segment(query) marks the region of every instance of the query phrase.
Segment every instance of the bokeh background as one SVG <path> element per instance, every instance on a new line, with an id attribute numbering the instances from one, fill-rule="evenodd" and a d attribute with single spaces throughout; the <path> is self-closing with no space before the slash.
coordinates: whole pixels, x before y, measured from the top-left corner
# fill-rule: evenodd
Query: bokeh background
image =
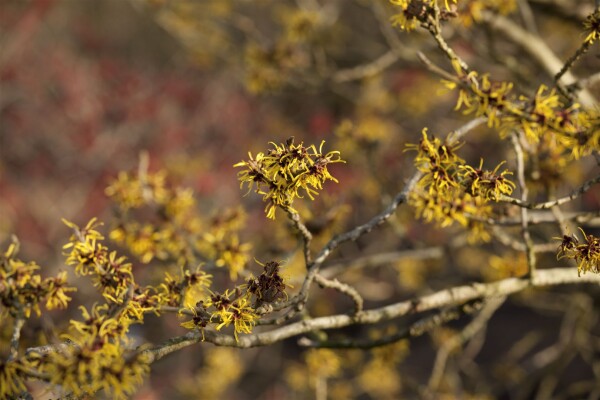
<path id="1" fill-rule="evenodd" d="M 365 221 L 384 206 L 413 173 L 412 154 L 404 152 L 405 144 L 418 142 L 423 127 L 441 138 L 469 120 L 453 110 L 456 99 L 416 58 L 417 49 L 447 68 L 434 43 L 424 33 L 402 34 L 390 27 L 388 2 L 372 0 L 231 0 L 1 0 L 0 7 L 0 241 L 4 246 L 13 234 L 21 241 L 21 259 L 37 261 L 48 275 L 65 268 L 62 247 L 70 234 L 60 218 L 83 224 L 95 216 L 109 225 L 113 211 L 104 190 L 120 170 L 136 170 L 141 152 L 148 152 L 151 171 L 166 169 L 171 183 L 192 188 L 202 215 L 217 215 L 221 210 L 243 204 L 248 215 L 242 238 L 253 245 L 253 258 L 287 260 L 290 279 L 298 283 L 303 273 L 294 238 L 284 220 L 266 221 L 260 199 L 240 191 L 233 164 L 288 137 L 341 151 L 348 164 L 331 167 L 340 184 L 329 183 L 317 200 L 300 204 L 321 244 L 333 234 Z M 470 321 L 466 317 L 425 336 L 376 351 L 314 352 L 300 348 L 294 338 L 267 348 L 240 351 L 199 345 L 158 362 L 136 399 L 313 398 L 324 376 L 330 398 L 393 398 L 417 396 L 430 375 L 437 348 Z M 600 379 L 600 330 L 594 310 L 600 306 L 597 287 L 555 289 L 519 295 L 504 304 L 466 354 L 451 361 L 439 393 L 447 398 L 526 396 L 551 373 L 553 388 L 566 398 L 590 391 Z M 465 236 L 460 228 L 439 229 L 414 220 L 414 211 L 404 207 L 384 227 L 356 243 L 343 246 L 331 262 L 343 263 L 374 254 L 447 245 L 453 249 L 414 259 L 391 260 L 344 273 L 340 278 L 356 285 L 371 307 L 472 280 L 491 280 L 522 273 L 523 258 L 496 240 L 484 245 L 448 244 Z M 449 26 L 445 35 L 476 70 L 489 72 L 497 79 L 510 79 L 525 94 L 552 80 L 516 46 L 485 27 L 472 23 Z M 526 10 L 532 11 L 536 29 L 558 55 L 565 60 L 581 43 L 581 22 L 592 9 L 593 2 L 529 1 Z M 459 151 L 473 165 L 482 157 L 490 167 L 505 159 L 515 169 L 510 144 L 482 125 Z M 538 161 L 540 194 L 546 180 L 560 182 L 556 191 L 566 193 L 593 175 L 594 159 L 558 165 L 542 155 Z M 22 335 L 31 342 L 64 328 L 79 312 L 49 312 L 27 324 Z M 155 343 L 186 332 L 170 314 L 135 328 L 134 334 Z M 308 309 L 311 317 L 346 311 L 350 304 L 336 292 L 317 289 Z M 575 73 L 585 77 L 600 69 L 598 45 L 576 65 Z M 574 203 L 571 210 L 594 211 L 600 209 L 600 193 L 592 190 Z M 582 324 L 587 328 L 589 358 L 567 346 Z M 79 290 L 74 301 L 88 306 L 101 298 L 90 290 Z M 540 227 L 539 240 L 560 235 L 555 226 Z M 522 24 L 525 14 L 516 2 L 510 17 Z M 343 332 L 352 335 L 369 335 L 369 326 Z M 141 276 L 161 263 L 135 266 Z M 557 265 L 551 253 L 539 261 L 546 266 Z M 36 394 L 41 398 L 51 396 L 40 386 Z M 248 269 L 259 271 L 261 267 L 249 262 Z"/>

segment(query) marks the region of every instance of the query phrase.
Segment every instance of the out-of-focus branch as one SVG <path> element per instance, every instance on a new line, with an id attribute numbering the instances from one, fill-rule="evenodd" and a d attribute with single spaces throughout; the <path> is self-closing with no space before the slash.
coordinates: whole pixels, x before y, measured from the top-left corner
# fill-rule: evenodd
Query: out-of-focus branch
<path id="1" fill-rule="evenodd" d="M 533 243 L 528 225 L 528 209 L 523 207 L 520 209 L 521 213 L 521 232 L 525 246 L 526 252 L 526 256 L 528 267 L 528 275 L 531 280 L 535 274 L 536 258 L 533 248 Z M 521 193 L 521 201 L 526 203 L 528 196 L 528 189 L 525 177 L 525 165 L 523 149 L 521 146 L 519 135 L 515 132 L 511 137 L 517 160 L 517 177 L 519 186 Z"/>
<path id="2" fill-rule="evenodd" d="M 554 77 L 563 67 L 563 63 L 540 37 L 525 30 L 509 19 L 500 15 L 484 10 L 481 14 L 482 19 L 493 29 L 520 46 L 547 72 L 549 76 Z M 595 105 L 597 101 L 588 90 L 582 90 L 577 94 L 579 103 L 587 107 L 591 107 Z M 570 71 L 566 71 L 560 78 L 558 82 L 561 85 L 567 86 L 577 81 L 577 79 Z"/>
<path id="3" fill-rule="evenodd" d="M 335 82 L 340 83 L 357 80 L 376 75 L 380 73 L 392 65 L 402 57 L 397 51 L 391 50 L 369 63 L 360 65 L 352 68 L 335 71 L 331 79 Z"/>
<path id="4" fill-rule="evenodd" d="M 320 272 L 323 277 L 330 278 L 336 276 L 346 271 L 360 269 L 373 266 L 378 266 L 408 259 L 420 260 L 427 259 L 440 259 L 444 254 L 444 248 L 441 246 L 437 246 L 420 249 L 410 249 L 392 252 L 383 253 L 379 253 L 353 259 L 346 262 L 340 262 L 330 266 Z"/>
<path id="5" fill-rule="evenodd" d="M 435 394 L 442 379 L 445 367 L 448 357 L 452 351 L 470 339 L 476 334 L 486 327 L 490 319 L 505 301 L 506 297 L 500 296 L 489 300 L 479 315 L 460 332 L 449 340 L 445 342 L 438 352 L 435 360 L 433 369 L 428 386 L 428 390 Z"/>

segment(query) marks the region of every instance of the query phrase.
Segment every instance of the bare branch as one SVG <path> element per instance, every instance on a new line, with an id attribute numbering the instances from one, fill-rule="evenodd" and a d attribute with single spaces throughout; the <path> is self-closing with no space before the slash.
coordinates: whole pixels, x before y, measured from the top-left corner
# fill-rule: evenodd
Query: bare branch
<path id="1" fill-rule="evenodd" d="M 24 315 L 18 315 L 14 320 L 13 331 L 10 342 L 10 360 L 18 357 L 19 344 L 22 327 L 24 326 L 25 320 Z"/>
<path id="2" fill-rule="evenodd" d="M 331 288 L 336 290 L 346 295 L 351 298 L 354 303 L 354 315 L 360 313 L 363 309 L 363 304 L 364 302 L 361 296 L 356 289 L 347 284 L 341 282 L 336 279 L 328 279 L 319 274 L 315 275 L 315 280 L 322 288 Z"/>
<path id="3" fill-rule="evenodd" d="M 310 246 L 312 239 L 312 234 L 300 219 L 300 215 L 288 208 L 286 211 L 290 219 L 293 223 L 295 227 L 299 232 L 302 238 L 304 255 L 305 259 L 306 265 L 310 265 L 312 256 L 311 255 Z"/>
<path id="4" fill-rule="evenodd" d="M 409 326 L 405 327 L 395 334 L 376 339 L 370 340 L 360 339 L 356 340 L 324 341 L 314 341 L 306 337 L 299 339 L 298 344 L 305 347 L 326 348 L 345 348 L 368 349 L 384 346 L 394 343 L 407 338 L 420 336 L 429 331 L 450 321 L 455 320 L 466 314 L 470 314 L 480 309 L 483 303 L 479 301 L 472 304 L 471 303 L 458 307 L 449 308 L 435 314 L 419 320 Z"/>
<path id="5" fill-rule="evenodd" d="M 270 331 L 239 337 L 238 341 L 232 336 L 208 330 L 204 332 L 205 341 L 221 346 L 245 348 L 269 345 L 298 335 L 317 330 L 340 328 L 356 324 L 372 324 L 397 318 L 406 315 L 419 313 L 437 308 L 454 306 L 478 299 L 501 296 L 507 296 L 524 290 L 529 287 L 541 287 L 580 283 L 592 283 L 600 286 L 600 275 L 594 274 L 586 274 L 578 277 L 576 268 L 554 268 L 552 269 L 538 269 L 533 281 L 526 278 L 510 278 L 490 283 L 474 283 L 442 290 L 432 294 L 374 309 L 365 311 L 355 316 L 337 315 L 322 317 L 296 322 Z M 202 341 L 202 332 L 194 331 L 184 335 L 170 340 L 163 344 L 144 351 L 155 361 L 173 352 Z"/>

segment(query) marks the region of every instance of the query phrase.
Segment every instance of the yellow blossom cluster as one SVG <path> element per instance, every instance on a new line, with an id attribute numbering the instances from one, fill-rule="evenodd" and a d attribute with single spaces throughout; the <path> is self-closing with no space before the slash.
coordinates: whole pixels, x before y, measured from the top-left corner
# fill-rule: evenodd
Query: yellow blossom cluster
<path id="1" fill-rule="evenodd" d="M 265 153 L 260 152 L 254 157 L 249 152 L 249 160 L 240 162 L 233 166 L 244 168 L 237 174 L 242 187 L 246 184 L 249 192 L 254 188 L 257 193 L 263 195 L 263 201 L 268 202 L 265 211 L 268 218 L 274 219 L 277 207 L 287 210 L 295 211 L 292 207 L 294 200 L 306 194 L 312 201 L 322 187 L 323 183 L 327 180 L 338 181 L 328 172 L 328 164 L 343 162 L 338 151 L 332 151 L 326 154 L 322 153 L 323 141 L 318 149 L 313 145 L 306 147 L 302 142 L 294 145 L 294 137 L 279 145 L 271 142 L 273 147 Z"/>
<path id="2" fill-rule="evenodd" d="M 67 275 L 65 271 L 59 272 L 56 277 L 43 278 L 37 273 L 41 268 L 34 262 L 25 262 L 17 258 L 19 246 L 17 242 L 12 242 L 4 253 L 0 254 L 0 317 L 4 318 L 8 314 L 16 318 L 29 318 L 33 310 L 39 317 L 41 313 L 39 304 L 45 301 L 46 308 L 50 310 L 58 308 L 66 308 L 71 298 L 66 294 L 77 290 L 67 284 Z"/>
<path id="3" fill-rule="evenodd" d="M 555 136 L 562 147 L 576 159 L 600 150 L 600 110 L 596 108 L 585 108 L 569 99 L 561 100 L 557 91 L 541 84 L 533 96 L 520 95 L 513 92 L 512 82 L 492 81 L 488 75 L 468 70 L 466 64 L 455 55 L 452 50 L 445 51 L 450 58 L 455 74 L 455 79 L 442 81 L 449 88 L 458 90 L 457 110 L 462 109 L 463 113 L 486 117 L 490 126 L 498 130 L 502 138 L 514 131 L 522 131 L 531 142 L 536 143 L 543 137 L 549 135 Z M 514 1 L 502 2 L 494 0 L 476 0 L 463 2 L 459 8 L 451 13 L 441 11 L 435 0 L 389 0 L 394 5 L 400 7 L 402 11 L 392 17 L 392 23 L 404 30 L 412 30 L 420 23 L 435 36 L 439 33 L 439 22 L 449 17 L 459 15 L 467 27 L 472 21 L 480 19 L 484 10 L 492 10 L 501 14 L 512 12 L 516 7 Z M 600 36 L 600 14 L 597 9 L 585 19 L 584 28 L 587 35 L 584 41 L 584 50 Z M 450 9 L 446 2 L 446 10 Z"/>
<path id="4" fill-rule="evenodd" d="M 74 266 L 76 274 L 84 276 L 91 275 L 94 286 L 98 287 L 106 299 L 115 302 L 120 302 L 125 294 L 133 284 L 132 264 L 125 261 L 127 257 L 117 257 L 116 251 L 109 252 L 108 248 L 102 244 L 103 237 L 96 229 L 101 224 L 93 217 L 84 228 L 80 228 L 74 223 L 64 220 L 63 221 L 73 232 L 67 244 L 63 246 L 65 253 L 67 265 Z"/>
<path id="5" fill-rule="evenodd" d="M 80 337 L 68 337 L 71 341 L 59 351 L 52 352 L 47 355 L 41 355 L 31 354 L 30 357 L 34 359 L 33 364 L 41 371 L 50 377 L 50 382 L 61 386 L 63 390 L 76 396 L 91 395 L 103 389 L 111 398 L 122 399 L 128 398 L 142 382 L 144 377 L 149 371 L 149 363 L 148 356 L 141 352 L 127 349 L 123 343 L 117 340 L 111 341 L 104 340 L 100 335 L 88 335 Z"/>
<path id="6" fill-rule="evenodd" d="M 0 357 L 0 398 L 13 398 L 20 394 L 27 389 L 25 385 L 27 375 L 24 373 L 29 367 L 28 363 L 22 359 L 13 359 L 5 360 Z"/>
<path id="7" fill-rule="evenodd" d="M 512 83 L 491 81 L 487 75 L 479 76 L 475 71 L 467 72 L 461 67 L 458 61 L 454 60 L 452 64 L 461 84 L 449 81 L 445 81 L 446 86 L 452 89 L 457 88 L 459 92 L 456 109 L 462 109 L 464 114 L 473 114 L 477 116 L 486 116 L 489 126 L 498 129 L 502 137 L 506 137 L 510 131 L 522 131 L 531 142 L 536 143 L 545 135 L 553 135 L 560 144 L 576 159 L 589 154 L 600 149 L 600 109 L 584 109 L 577 103 L 565 106 L 554 89 L 549 89 L 544 85 L 540 86 L 533 97 L 529 97 L 522 95 L 517 97 L 512 91 L 513 87 Z"/>
<path id="8" fill-rule="evenodd" d="M 141 168 L 138 173 L 121 173 L 109 186 L 106 190 L 107 195 L 117 204 L 117 222 L 110 234 L 110 239 L 121 245 L 125 246 L 144 263 L 148 263 L 155 259 L 163 261 L 174 261 L 179 265 L 196 265 L 201 262 L 208 262 L 220 267 L 227 268 L 232 279 L 236 279 L 238 275 L 245 267 L 249 259 L 250 244 L 242 242 L 238 234 L 245 220 L 245 212 L 240 208 L 224 210 L 208 221 L 198 215 L 196 202 L 191 189 L 177 186 L 170 187 L 165 170 L 151 173 Z M 141 220 L 140 215 L 148 218 Z"/>
<path id="9" fill-rule="evenodd" d="M 241 208 L 233 208 L 221 212 L 212 217 L 210 221 L 206 224 L 205 232 L 198 242 L 197 247 L 208 259 L 214 260 L 214 264 L 218 267 L 226 267 L 232 280 L 237 279 L 239 273 L 244 270 L 249 259 L 249 253 L 252 248 L 251 243 L 242 243 L 237 232 L 240 230 L 245 223 L 246 217 L 245 211 Z"/>
<path id="10" fill-rule="evenodd" d="M 180 324 L 187 329 L 198 329 L 202 331 L 210 324 L 214 323 L 216 331 L 233 324 L 234 330 L 234 335 L 237 341 L 239 333 L 251 333 L 253 328 L 260 316 L 257 309 L 263 305 L 287 298 L 285 291 L 287 286 L 280 274 L 280 263 L 272 261 L 262 264 L 265 270 L 257 277 L 250 276 L 247 284 L 239 286 L 232 290 L 227 290 L 222 293 L 213 293 L 209 296 L 201 299 L 193 306 L 186 306 L 192 312 L 192 319 Z"/>
<path id="11" fill-rule="evenodd" d="M 451 18 L 455 18 L 462 25 L 469 28 L 473 23 L 481 20 L 483 12 L 488 11 L 503 15 L 509 14 L 515 11 L 517 7 L 516 0 L 462 0 L 461 2 L 444 0 L 444 7 L 440 7 L 441 1 L 433 0 L 390 0 L 391 4 L 400 9 L 400 11 L 392 16 L 392 25 L 396 26 L 403 30 L 408 31 L 414 30 L 420 24 L 427 24 L 429 18 L 437 18 L 444 20 Z"/>
<path id="12" fill-rule="evenodd" d="M 144 263 L 149 263 L 154 257 L 162 260 L 173 258 L 182 262 L 192 257 L 189 253 L 184 238 L 184 233 L 199 230 L 200 222 L 198 218 L 192 215 L 195 203 L 191 189 L 177 187 L 173 188 L 167 186 L 165 170 L 154 173 L 142 171 L 137 174 L 121 172 L 116 179 L 106 188 L 106 193 L 118 207 L 119 224 L 110 232 L 110 238 L 120 244 L 125 245 Z M 133 219 L 131 214 L 147 207 L 162 217 L 158 222 L 141 222 Z"/>
<path id="13" fill-rule="evenodd" d="M 180 325 L 188 329 L 199 329 L 203 330 L 209 323 L 216 322 L 215 330 L 220 330 L 233 324 L 234 328 L 234 336 L 238 341 L 238 333 L 251 333 L 252 329 L 259 317 L 252 305 L 250 300 L 251 294 L 247 291 L 244 293 L 238 290 L 227 290 L 222 294 L 216 293 L 211 296 L 205 301 L 198 302 L 196 306 L 191 309 L 194 315 L 192 319 Z"/>
<path id="14" fill-rule="evenodd" d="M 496 201 L 503 195 L 510 195 L 516 186 L 506 176 L 513 174 L 507 170 L 499 171 L 502 163 L 492 170 L 483 170 L 483 159 L 477 169 L 465 163 L 455 152 L 461 145 L 445 145 L 438 138 L 430 137 L 425 128 L 422 132 L 422 138 L 418 144 L 407 144 L 407 150 L 416 150 L 415 164 L 423 176 L 410 196 L 409 201 L 416 209 L 418 216 L 429 222 L 435 222 L 443 227 L 449 226 L 456 222 L 465 227 L 470 229 L 470 239 L 474 241 L 479 240 L 488 241 L 490 237 L 480 220 L 491 216 L 492 208 L 488 205 L 488 201 Z"/>

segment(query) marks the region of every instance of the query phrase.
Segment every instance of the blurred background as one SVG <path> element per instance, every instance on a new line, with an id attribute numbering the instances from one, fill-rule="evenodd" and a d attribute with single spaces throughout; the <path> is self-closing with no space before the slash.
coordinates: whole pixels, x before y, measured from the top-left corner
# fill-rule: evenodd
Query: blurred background
<path id="1" fill-rule="evenodd" d="M 298 286 L 303 272 L 294 237 L 283 218 L 267 222 L 260 197 L 240 191 L 233 164 L 247 157 L 248 152 L 266 151 L 269 141 L 284 142 L 288 137 L 340 152 L 347 163 L 331 167 L 340 184 L 329 183 L 314 203 L 307 200 L 298 206 L 322 245 L 334 234 L 363 222 L 383 208 L 413 173 L 412 153 L 404 153 L 405 143 L 417 143 L 424 127 L 440 138 L 470 120 L 454 110 L 456 99 L 417 59 L 417 49 L 449 71 L 450 67 L 425 32 L 402 33 L 391 27 L 389 3 L 375 0 L 96 0 L 1 0 L 0 7 L 0 241 L 4 248 L 13 233 L 21 240 L 21 259 L 37 261 L 48 276 L 65 267 L 61 249 L 70 234 L 61 217 L 83 225 L 94 215 L 106 223 L 106 234 L 114 211 L 104 190 L 120 171 L 136 170 L 142 152 L 148 152 L 151 171 L 166 170 L 171 184 L 192 188 L 202 216 L 214 216 L 227 207 L 245 206 L 248 221 L 241 234 L 258 260 L 287 260 L 290 279 Z M 263 349 L 238 350 L 199 345 L 161 360 L 137 395 L 137 399 L 246 399 L 313 398 L 326 381 L 329 398 L 418 398 L 428 381 L 438 348 L 471 320 L 466 317 L 421 337 L 370 352 L 357 350 L 333 352 L 301 349 L 294 338 Z M 525 398 L 542 383 L 552 385 L 549 393 L 573 399 L 592 390 L 600 379 L 600 326 L 593 310 L 600 306 L 597 286 L 521 293 L 505 303 L 464 353 L 451 359 L 439 386 L 439 398 Z M 437 249 L 423 256 L 374 262 L 346 272 L 339 278 L 357 286 L 370 308 L 472 280 L 490 280 L 523 274 L 524 258 L 498 241 L 468 245 L 460 228 L 439 229 L 415 220 L 413 210 L 405 206 L 385 226 L 359 241 L 342 246 L 330 264 L 348 263 L 371 255 L 409 249 Z M 495 79 L 513 81 L 521 93 L 534 94 L 540 84 L 552 82 L 518 47 L 468 16 L 469 0 L 463 19 L 446 27 L 445 37 L 476 70 L 490 73 Z M 530 24 L 563 60 L 581 44 L 581 23 L 593 9 L 593 1 L 504 1 L 508 17 L 520 24 Z M 541 174 L 532 183 L 534 197 L 543 194 L 550 181 L 562 196 L 595 174 L 593 158 L 557 164 L 548 153 L 540 152 L 539 160 L 529 160 Z M 506 159 L 511 170 L 516 165 L 508 142 L 483 125 L 468 137 L 459 154 L 474 166 L 483 157 L 488 168 Z M 60 331 L 80 313 L 74 307 L 71 311 L 47 313 L 25 325 L 23 336 L 35 342 L 40 332 Z M 153 343 L 186 333 L 175 316 L 168 315 L 137 327 L 134 333 Z M 310 317 L 346 312 L 351 304 L 337 293 L 317 288 L 308 309 Z M 577 63 L 574 72 L 583 78 L 600 69 L 598 45 Z M 592 190 L 565 210 L 596 211 L 600 208 L 600 193 Z M 556 226 L 542 226 L 533 238 L 544 241 L 560 234 Z M 74 301 L 88 306 L 101 298 L 80 289 Z M 344 331 L 345 335 L 370 336 L 371 327 L 358 327 Z M 567 342 L 585 330 L 585 344 L 575 350 Z M 553 253 L 541 256 L 541 266 L 557 266 Z M 134 267 L 137 275 L 162 265 L 158 262 Z M 250 261 L 248 268 L 257 272 L 261 268 Z M 39 398 L 49 397 L 40 386 Z"/>

